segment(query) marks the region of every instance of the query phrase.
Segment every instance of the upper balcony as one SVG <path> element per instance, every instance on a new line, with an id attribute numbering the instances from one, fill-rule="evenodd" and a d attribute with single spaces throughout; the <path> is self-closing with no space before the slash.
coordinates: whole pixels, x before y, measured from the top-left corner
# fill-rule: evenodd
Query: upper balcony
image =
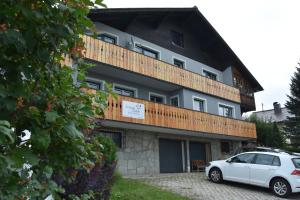
<path id="1" fill-rule="evenodd" d="M 86 50 L 84 54 L 86 58 L 91 60 L 96 61 L 110 65 L 120 69 L 125 70 L 146 76 L 158 80 L 192 89 L 198 91 L 232 101 L 239 103 L 241 102 L 240 93 L 238 89 L 225 84 L 205 77 L 199 74 L 183 69 L 174 66 L 174 65 L 149 57 L 131 50 L 118 46 L 93 38 L 89 36 L 82 36 L 86 46 Z"/>
<path id="2" fill-rule="evenodd" d="M 256 129 L 255 124 L 244 121 L 220 116 L 192 110 L 156 103 L 149 101 L 128 97 L 118 96 L 117 99 L 109 98 L 108 103 L 108 107 L 105 113 L 105 119 L 120 122 L 125 122 L 128 124 L 134 124 L 152 126 L 160 128 L 166 128 L 173 129 L 172 134 L 176 130 L 197 132 L 196 134 L 206 133 L 209 136 L 218 135 L 224 139 L 224 136 L 239 137 L 251 139 L 256 139 Z M 139 118 L 134 118 L 124 115 L 124 101 L 136 103 L 144 106 L 143 117 Z"/>

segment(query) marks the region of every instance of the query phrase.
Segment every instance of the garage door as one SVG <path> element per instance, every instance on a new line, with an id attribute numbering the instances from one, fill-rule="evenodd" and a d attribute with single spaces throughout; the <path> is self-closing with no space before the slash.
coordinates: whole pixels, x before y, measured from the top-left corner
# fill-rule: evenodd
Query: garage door
<path id="1" fill-rule="evenodd" d="M 181 142 L 180 140 L 160 139 L 159 140 L 159 153 L 160 169 L 160 173 L 174 173 L 183 172 L 182 153 L 182 149 Z"/>

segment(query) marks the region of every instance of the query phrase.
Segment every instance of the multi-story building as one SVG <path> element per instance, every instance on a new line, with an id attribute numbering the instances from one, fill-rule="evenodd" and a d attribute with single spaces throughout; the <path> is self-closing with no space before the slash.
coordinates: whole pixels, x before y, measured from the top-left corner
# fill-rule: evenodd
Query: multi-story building
<path id="1" fill-rule="evenodd" d="M 104 90 L 103 81 L 113 84 L 113 90 L 119 95 L 117 99 L 109 99 L 108 107 L 105 113 L 105 119 L 100 120 L 100 126 L 94 131 L 112 137 L 118 146 L 118 168 L 121 173 L 126 175 L 139 174 L 150 174 L 170 172 L 188 172 L 206 162 L 222 158 L 229 154 L 245 142 L 256 139 L 256 129 L 254 124 L 242 121 L 241 113 L 256 109 L 253 93 L 262 90 L 261 86 L 211 25 L 197 9 L 198 8 L 140 8 L 118 9 L 96 9 L 91 11 L 89 16 L 95 24 L 96 39 L 87 35 L 83 37 L 86 44 L 85 58 L 96 65 L 89 70 L 87 81 L 90 87 L 99 90 Z"/>

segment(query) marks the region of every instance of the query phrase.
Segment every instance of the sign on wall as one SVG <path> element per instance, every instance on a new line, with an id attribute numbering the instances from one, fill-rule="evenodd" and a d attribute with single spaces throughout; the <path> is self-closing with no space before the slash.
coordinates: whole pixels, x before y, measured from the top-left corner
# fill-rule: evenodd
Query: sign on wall
<path id="1" fill-rule="evenodd" d="M 144 119 L 145 117 L 145 111 L 144 104 L 132 102 L 126 101 L 122 101 L 122 116 L 127 117 L 129 117 L 139 119 Z"/>

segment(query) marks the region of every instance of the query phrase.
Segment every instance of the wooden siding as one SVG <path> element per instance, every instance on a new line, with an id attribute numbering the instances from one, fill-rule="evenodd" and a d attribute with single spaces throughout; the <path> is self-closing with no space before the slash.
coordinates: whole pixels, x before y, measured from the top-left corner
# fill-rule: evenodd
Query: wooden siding
<path id="1" fill-rule="evenodd" d="M 235 88 L 214 80 L 205 77 L 187 70 L 176 67 L 170 64 L 164 62 L 121 47 L 95 39 L 89 36 L 82 36 L 84 43 L 85 41 L 86 50 L 84 54 L 86 58 L 96 61 L 111 65 L 115 67 L 127 70 L 147 76 L 193 89 L 198 91 L 216 96 L 236 102 L 240 103 L 240 95 L 239 90 Z"/>
<path id="2" fill-rule="evenodd" d="M 105 119 L 147 125 L 169 128 L 203 132 L 207 133 L 250 138 L 256 138 L 256 129 L 255 124 L 240 120 L 237 120 L 223 117 L 206 113 L 180 108 L 162 104 L 154 103 L 149 101 L 127 97 L 122 96 L 118 96 L 117 99 L 109 98 L 108 103 L 108 107 L 105 113 Z M 124 100 L 144 104 L 145 108 L 145 119 L 138 119 L 126 117 L 122 116 L 122 101 Z"/>

